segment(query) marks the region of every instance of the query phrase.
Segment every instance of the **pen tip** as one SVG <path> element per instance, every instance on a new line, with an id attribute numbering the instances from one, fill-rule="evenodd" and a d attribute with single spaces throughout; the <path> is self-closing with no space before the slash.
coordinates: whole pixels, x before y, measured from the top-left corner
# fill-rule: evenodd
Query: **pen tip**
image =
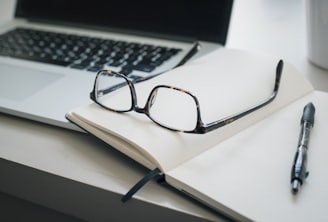
<path id="1" fill-rule="evenodd" d="M 298 191 L 300 186 L 300 182 L 298 180 L 294 180 L 292 183 L 292 192 L 293 194 L 297 194 Z"/>

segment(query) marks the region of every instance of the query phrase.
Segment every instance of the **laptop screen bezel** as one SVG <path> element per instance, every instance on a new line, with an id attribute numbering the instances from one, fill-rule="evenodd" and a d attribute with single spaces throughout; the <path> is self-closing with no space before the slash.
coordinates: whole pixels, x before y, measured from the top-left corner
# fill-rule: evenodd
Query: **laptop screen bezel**
<path id="1" fill-rule="evenodd" d="M 51 7 L 51 0 L 46 1 L 42 0 L 17 0 L 15 15 L 18 18 L 24 18 L 29 20 L 57 24 L 111 31 L 122 33 L 139 35 L 170 39 L 189 41 L 197 40 L 218 43 L 225 46 L 227 37 L 233 2 L 233 0 L 204 0 L 196 2 L 183 0 L 175 1 L 171 0 L 167 2 L 174 4 L 178 6 L 168 8 L 169 13 L 163 13 L 165 9 L 161 9 L 157 8 L 150 18 L 157 18 L 161 23 L 161 16 L 156 17 L 156 12 L 164 14 L 163 19 L 171 19 L 170 26 L 163 22 L 159 25 L 148 23 L 148 27 L 137 27 L 138 23 L 132 28 L 131 21 L 123 23 L 125 17 L 129 12 L 125 12 L 119 13 L 120 9 L 104 11 L 95 11 L 95 14 L 90 13 L 91 8 L 88 13 L 83 13 L 83 19 L 73 19 L 74 11 L 81 17 L 82 13 L 78 7 L 73 9 L 68 9 L 73 6 L 68 5 L 69 8 L 61 7 L 62 10 L 57 9 L 59 0 L 55 0 L 56 5 Z M 113 19 L 103 23 L 99 22 L 104 14 L 109 17 L 115 15 L 117 20 Z M 146 12 L 150 8 L 144 9 L 145 13 L 139 11 L 145 7 L 139 7 L 137 12 L 145 16 L 148 16 Z M 97 15 L 98 17 L 93 22 L 89 22 L 88 18 Z M 210 9 L 216 6 L 212 4 L 216 4 L 220 11 L 217 12 Z M 160 6 L 166 2 L 156 2 L 153 3 Z M 189 19 L 182 17 L 185 15 L 193 17 Z M 181 16 L 174 19 L 174 12 L 177 12 L 175 16 Z M 177 11 L 185 10 L 184 14 Z M 80 0 L 80 6 L 84 2 Z M 124 19 L 118 19 L 120 15 Z M 182 20 L 180 26 L 178 20 Z M 193 23 L 204 23 L 193 25 Z M 188 14 L 188 11 L 195 10 Z M 145 1 L 152 2 L 149 0 L 142 0 Z M 133 12 L 131 8 L 129 13 Z M 209 21 L 210 17 L 214 19 Z M 88 5 L 85 3 L 84 8 Z M 183 21 L 186 25 L 182 25 Z M 126 28 L 121 28 L 125 25 Z M 105 2 L 108 4 L 109 0 Z M 94 2 L 95 0 L 89 2 Z M 71 2 L 72 0 L 67 1 Z"/>

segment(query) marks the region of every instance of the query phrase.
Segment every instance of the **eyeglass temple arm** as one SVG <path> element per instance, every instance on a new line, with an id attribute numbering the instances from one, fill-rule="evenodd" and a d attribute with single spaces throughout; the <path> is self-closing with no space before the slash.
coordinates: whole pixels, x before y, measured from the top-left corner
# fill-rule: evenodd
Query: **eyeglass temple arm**
<path id="1" fill-rule="evenodd" d="M 280 60 L 277 65 L 276 70 L 276 75 L 274 87 L 273 91 L 271 95 L 267 100 L 260 104 L 252 107 L 245 111 L 236 114 L 226 118 L 210 123 L 205 125 L 204 132 L 208 132 L 216 129 L 231 123 L 259 109 L 272 102 L 275 98 L 278 92 L 282 73 L 283 67 L 283 60 Z"/>
<path id="2" fill-rule="evenodd" d="M 199 42 L 197 40 L 193 45 L 192 47 L 185 56 L 181 59 L 179 63 L 172 68 L 163 72 L 162 72 L 152 75 L 144 77 L 141 77 L 133 80 L 134 83 L 138 83 L 143 81 L 148 80 L 164 73 L 165 72 L 167 72 L 176 68 L 183 65 L 188 61 L 200 50 L 201 46 Z"/>

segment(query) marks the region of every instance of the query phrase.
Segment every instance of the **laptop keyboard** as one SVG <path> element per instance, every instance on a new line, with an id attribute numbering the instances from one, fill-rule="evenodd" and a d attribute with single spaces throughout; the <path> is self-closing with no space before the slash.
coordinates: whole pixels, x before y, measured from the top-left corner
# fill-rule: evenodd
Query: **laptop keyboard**
<path id="1" fill-rule="evenodd" d="M 94 72 L 96 72 L 107 67 L 118 67 L 120 72 L 127 75 L 131 73 L 135 70 L 142 71 L 147 73 L 151 72 L 157 67 L 178 53 L 181 50 L 177 48 L 170 48 L 132 42 L 121 41 L 117 41 L 110 39 L 96 38 L 84 36 L 58 33 L 24 28 L 17 28 L 0 35 L 0 55 L 46 63 Z"/>

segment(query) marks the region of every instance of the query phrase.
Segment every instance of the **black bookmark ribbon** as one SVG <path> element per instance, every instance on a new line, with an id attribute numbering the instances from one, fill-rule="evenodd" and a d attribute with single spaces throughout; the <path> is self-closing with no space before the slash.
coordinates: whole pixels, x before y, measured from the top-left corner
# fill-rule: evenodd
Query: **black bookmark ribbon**
<path id="1" fill-rule="evenodd" d="M 135 184 L 121 199 L 122 202 L 125 202 L 132 198 L 133 195 L 139 190 L 148 182 L 160 174 L 162 172 L 157 168 L 151 171 L 144 177 Z"/>

